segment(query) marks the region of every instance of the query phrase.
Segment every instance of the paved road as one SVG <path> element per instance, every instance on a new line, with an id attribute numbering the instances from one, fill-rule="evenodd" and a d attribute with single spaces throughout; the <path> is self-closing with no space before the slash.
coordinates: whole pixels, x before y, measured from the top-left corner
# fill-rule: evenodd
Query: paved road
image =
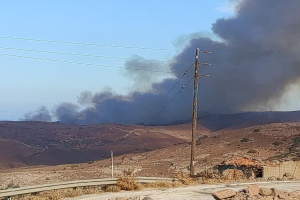
<path id="1" fill-rule="evenodd" d="M 135 191 L 112 193 L 106 193 L 95 195 L 88 195 L 80 197 L 72 198 L 67 198 L 64 200 L 104 200 L 113 199 L 117 197 L 132 197 L 139 196 L 144 197 L 148 196 L 155 200 L 200 200 L 198 199 L 205 200 L 211 200 L 215 199 L 210 195 L 218 190 L 227 189 L 232 189 L 236 191 L 247 187 L 248 183 L 247 184 L 241 183 L 242 184 L 222 185 L 205 185 L 189 186 L 177 188 L 161 189 L 147 189 L 140 191 Z M 283 189 L 288 191 L 292 191 L 299 190 L 300 192 L 300 182 L 266 182 L 262 183 L 258 183 L 258 185 L 263 187 Z"/>

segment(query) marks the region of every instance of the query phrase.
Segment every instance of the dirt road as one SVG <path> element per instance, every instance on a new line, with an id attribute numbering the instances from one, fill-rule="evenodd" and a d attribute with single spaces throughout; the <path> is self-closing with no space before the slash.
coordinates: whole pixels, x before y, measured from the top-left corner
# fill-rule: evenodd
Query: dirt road
<path id="1" fill-rule="evenodd" d="M 143 197 L 150 197 L 155 200 L 200 200 L 198 199 L 205 200 L 211 200 L 215 199 L 210 195 L 218 190 L 227 189 L 232 189 L 236 191 L 241 190 L 239 189 L 246 188 L 250 183 L 236 183 L 238 184 L 206 185 L 201 185 L 181 187 L 177 188 L 159 189 L 147 189 L 140 191 L 135 191 L 112 193 L 107 193 L 96 195 L 88 195 L 80 197 L 72 198 L 67 198 L 64 200 L 104 200 L 113 199 L 117 197 L 134 197 L 138 196 Z M 290 191 L 300 190 L 300 184 L 299 180 L 294 182 L 263 182 L 255 183 L 261 186 L 271 188 L 276 188 L 285 190 Z"/>

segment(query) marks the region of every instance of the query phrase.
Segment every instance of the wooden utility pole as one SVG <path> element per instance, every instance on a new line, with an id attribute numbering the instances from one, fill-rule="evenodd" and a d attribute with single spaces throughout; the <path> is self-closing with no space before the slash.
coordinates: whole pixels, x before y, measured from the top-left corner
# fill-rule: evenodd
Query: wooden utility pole
<path id="1" fill-rule="evenodd" d="M 196 139 L 197 123 L 197 107 L 198 101 L 197 103 L 198 90 L 199 68 L 199 53 L 200 51 L 198 47 L 196 50 L 195 62 L 195 66 L 194 85 L 194 89 L 193 108 L 193 113 L 192 132 L 192 136 L 191 147 L 191 151 L 190 170 L 190 175 L 193 176 L 195 175 L 195 169 L 194 165 L 195 159 Z"/>
<path id="2" fill-rule="evenodd" d="M 111 177 L 114 178 L 114 169 L 113 156 L 113 151 L 111 151 Z"/>

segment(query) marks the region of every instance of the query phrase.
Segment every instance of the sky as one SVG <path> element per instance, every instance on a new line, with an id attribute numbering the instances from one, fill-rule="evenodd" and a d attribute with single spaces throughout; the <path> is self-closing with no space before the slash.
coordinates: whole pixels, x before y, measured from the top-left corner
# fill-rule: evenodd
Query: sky
<path id="1" fill-rule="evenodd" d="M 210 35 L 212 25 L 217 19 L 234 16 L 233 1 L 223 0 L 212 0 L 208 1 L 196 0 L 184 1 L 180 0 L 168 1 L 153 0 L 149 1 L 136 1 L 131 0 L 121 1 L 112 0 L 108 1 L 88 1 L 70 0 L 36 1 L 30 0 L 18 1 L 14 0 L 8 1 L 0 0 L 0 81 L 0 120 L 18 120 L 26 113 L 34 110 L 38 107 L 45 105 L 49 109 L 60 102 L 76 102 L 79 94 L 86 89 L 94 93 L 109 88 L 119 94 L 125 94 L 132 91 L 132 81 L 124 75 L 123 67 L 126 60 L 135 56 L 167 62 L 180 50 L 184 47 L 190 37 L 197 34 Z M 32 41 L 23 38 L 86 43 L 122 46 L 145 47 L 150 49 L 94 46 Z M 96 55 L 99 57 L 65 55 L 41 52 L 36 51 L 64 52 L 78 54 Z M 48 61 L 57 60 L 71 62 L 89 63 L 94 65 L 83 65 L 71 63 Z M 102 67 L 98 65 L 113 66 L 111 67 Z M 156 48 L 165 50 L 151 50 Z M 115 59 L 102 57 L 116 57 Z M 166 77 L 171 75 L 165 73 Z"/>

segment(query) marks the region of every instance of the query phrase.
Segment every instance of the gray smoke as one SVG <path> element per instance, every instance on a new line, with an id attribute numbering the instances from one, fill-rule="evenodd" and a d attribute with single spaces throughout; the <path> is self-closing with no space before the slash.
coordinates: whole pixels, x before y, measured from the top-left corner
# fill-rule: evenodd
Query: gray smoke
<path id="1" fill-rule="evenodd" d="M 144 92 L 142 93 L 149 92 L 153 92 L 152 87 L 152 83 L 157 82 L 163 77 L 166 75 L 162 73 L 156 73 L 156 71 L 161 71 L 170 72 L 168 66 L 167 68 L 163 62 L 161 62 L 153 60 L 147 60 L 142 57 L 138 56 L 134 56 L 132 59 L 125 62 L 125 71 L 124 75 L 128 78 L 133 81 L 132 90 L 135 91 Z"/>
<path id="2" fill-rule="evenodd" d="M 289 0 L 285 1 L 273 0 L 244 0 L 237 6 L 235 17 L 217 20 L 212 27 L 213 32 L 221 39 L 216 42 L 209 38 L 199 37 L 193 38 L 180 54 L 174 57 L 172 62 L 169 66 L 175 77 L 179 78 L 190 64 L 194 61 L 195 49 L 208 50 L 214 54 L 200 54 L 200 62 L 208 62 L 214 64 L 211 66 L 201 66 L 201 73 L 212 75 L 208 78 L 200 76 L 199 87 L 199 115 L 204 115 L 216 113 L 233 113 L 252 109 L 258 107 L 267 110 L 274 107 L 288 86 L 297 82 L 300 74 L 300 57 L 298 56 L 300 48 L 300 14 L 298 10 L 300 6 L 300 0 Z M 56 116 L 60 121 L 78 123 L 92 123 L 107 122 L 139 124 L 143 123 L 158 124 L 167 124 L 185 121 L 191 119 L 192 107 L 192 84 L 190 84 L 161 112 L 164 107 L 180 89 L 185 84 L 194 76 L 192 70 L 185 76 L 160 106 L 155 110 L 153 109 L 175 83 L 178 79 L 168 78 L 159 83 L 153 83 L 159 74 L 143 72 L 139 74 L 135 71 L 126 69 L 127 76 L 132 78 L 135 82 L 135 91 L 127 95 L 118 95 L 110 91 L 102 92 L 92 97 L 88 96 L 90 104 L 80 112 L 75 105 L 65 104 L 59 105 L 55 111 Z M 126 68 L 132 68 L 144 66 L 159 70 L 159 65 L 146 60 L 133 60 L 126 63 Z"/>
<path id="3" fill-rule="evenodd" d="M 53 109 L 56 117 L 60 120 L 59 121 L 67 123 L 76 123 L 79 116 L 79 106 L 76 105 L 72 103 L 61 103 L 61 104 L 57 106 Z"/>
<path id="4" fill-rule="evenodd" d="M 25 120 L 26 121 L 30 120 L 35 121 L 44 121 L 48 122 L 52 121 L 52 118 L 49 111 L 45 106 L 43 106 L 39 107 L 35 112 L 32 112 L 25 114 L 23 118 L 21 118 L 21 120 Z"/>

